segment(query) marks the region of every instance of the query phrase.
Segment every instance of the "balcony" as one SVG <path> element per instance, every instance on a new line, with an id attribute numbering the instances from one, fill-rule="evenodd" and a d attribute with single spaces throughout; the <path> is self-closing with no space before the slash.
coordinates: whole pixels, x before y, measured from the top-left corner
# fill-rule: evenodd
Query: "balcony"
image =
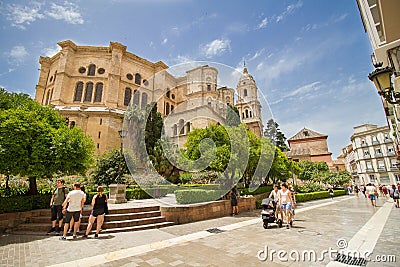
<path id="1" fill-rule="evenodd" d="M 400 169 L 396 166 L 391 166 L 390 170 L 393 171 L 397 171 Z"/>
<path id="2" fill-rule="evenodd" d="M 367 168 L 366 170 L 367 174 L 369 172 L 374 172 L 374 169 L 372 168 Z"/>
<path id="3" fill-rule="evenodd" d="M 382 157 L 383 157 L 383 153 L 376 153 L 375 156 L 375 158 Z"/>
<path id="4" fill-rule="evenodd" d="M 371 157 L 371 155 L 365 155 L 364 154 L 363 159 L 370 159 Z"/>
<path id="5" fill-rule="evenodd" d="M 378 167 L 378 172 L 386 172 L 386 168 L 384 167 Z"/>
<path id="6" fill-rule="evenodd" d="M 376 141 L 372 141 L 372 145 L 379 145 L 380 144 L 379 141 L 375 140 Z"/>
<path id="7" fill-rule="evenodd" d="M 362 142 L 361 147 L 368 147 L 368 144 L 367 143 L 363 143 Z"/>
<path id="8" fill-rule="evenodd" d="M 390 138 L 386 138 L 384 141 L 384 143 L 391 143 L 394 141 Z"/>
<path id="9" fill-rule="evenodd" d="M 395 152 L 393 151 L 389 151 L 387 154 L 387 156 L 395 156 Z"/>

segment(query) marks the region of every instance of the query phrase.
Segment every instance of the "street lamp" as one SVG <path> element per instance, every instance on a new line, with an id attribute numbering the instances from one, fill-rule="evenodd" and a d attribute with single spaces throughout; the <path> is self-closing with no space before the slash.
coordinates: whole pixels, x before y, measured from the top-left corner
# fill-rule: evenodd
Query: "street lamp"
<path id="1" fill-rule="evenodd" d="M 395 91 L 392 85 L 391 78 L 391 77 L 393 73 L 393 68 L 391 67 L 387 67 L 383 68 L 382 66 L 382 62 L 378 63 L 375 63 L 374 66 L 376 68 L 373 72 L 369 73 L 368 78 L 372 81 L 373 81 L 377 90 L 379 95 L 381 95 L 388 103 L 393 104 L 400 104 L 400 92 L 395 92 Z"/>

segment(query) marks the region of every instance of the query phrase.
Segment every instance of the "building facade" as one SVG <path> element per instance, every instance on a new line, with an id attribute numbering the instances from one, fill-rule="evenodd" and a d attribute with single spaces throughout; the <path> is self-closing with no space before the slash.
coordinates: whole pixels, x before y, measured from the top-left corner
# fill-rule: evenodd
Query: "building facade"
<path id="1" fill-rule="evenodd" d="M 285 151 L 286 155 L 294 161 L 298 161 L 307 160 L 313 162 L 326 162 L 330 169 L 334 170 L 334 165 L 332 159 L 332 153 L 328 149 L 327 140 L 328 136 L 311 130 L 306 128 L 304 128 L 292 137 L 288 139 L 288 143 L 291 151 L 286 152 Z"/>
<path id="2" fill-rule="evenodd" d="M 378 127 L 377 125 L 369 124 L 366 124 L 354 127 L 354 133 L 351 137 L 352 146 L 354 153 L 354 159 L 356 163 L 358 179 L 355 180 L 356 183 L 363 184 L 371 183 L 380 184 L 394 184 L 398 182 L 400 177 L 400 173 L 397 166 L 397 162 L 393 139 L 389 135 L 390 130 L 388 126 Z"/>
<path id="3" fill-rule="evenodd" d="M 343 148 L 342 149 L 342 154 L 344 159 L 345 165 L 345 169 L 351 174 L 353 183 L 354 183 L 359 180 L 358 177 L 357 167 L 356 160 L 354 155 L 355 155 L 352 144 L 350 144 Z"/>
<path id="4" fill-rule="evenodd" d="M 357 0 L 359 10 L 364 28 L 368 34 L 373 51 L 372 58 L 374 64 L 379 62 L 383 63 L 382 67 L 392 67 L 394 71 L 393 80 L 393 87 L 396 92 L 400 92 L 400 6 L 400 1 L 396 0 Z M 400 136 L 399 127 L 398 127 L 400 111 L 398 105 L 393 105 L 389 103 L 382 97 L 381 97 L 388 124 L 393 133 L 398 133 L 393 136 Z M 395 148 L 400 160 L 400 155 L 398 147 L 400 141 L 396 138 L 393 138 L 395 142 Z"/>
<path id="5" fill-rule="evenodd" d="M 141 108 L 152 102 L 157 102 L 157 108 L 164 120 L 166 134 L 171 137 L 181 146 L 186 140 L 187 134 L 194 128 L 203 128 L 213 123 L 222 121 L 228 104 L 235 106 L 239 109 L 241 121 L 247 124 L 250 130 L 260 136 L 262 131 L 261 106 L 258 100 L 258 89 L 254 80 L 245 67 L 237 86 L 237 104 L 235 100 L 235 89 L 231 88 L 218 86 L 218 70 L 214 67 L 206 65 L 187 70 L 184 76 L 176 77 L 168 72 L 168 66 L 161 61 L 151 62 L 127 51 L 125 46 L 117 42 L 110 42 L 109 47 L 89 46 L 79 46 L 69 40 L 58 43 L 62 50 L 52 57 L 40 57 L 40 75 L 36 90 L 35 100 L 44 105 L 50 105 L 65 117 L 70 127 L 78 126 L 88 135 L 92 138 L 97 147 L 96 154 L 100 154 L 111 149 L 121 147 L 121 139 L 119 132 L 122 128 L 124 114 L 131 102 Z"/>

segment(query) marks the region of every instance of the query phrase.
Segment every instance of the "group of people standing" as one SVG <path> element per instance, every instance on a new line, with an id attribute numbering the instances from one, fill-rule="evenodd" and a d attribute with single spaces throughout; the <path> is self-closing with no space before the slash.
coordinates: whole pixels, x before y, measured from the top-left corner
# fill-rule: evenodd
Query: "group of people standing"
<path id="1" fill-rule="evenodd" d="M 294 189 L 284 182 L 280 187 L 280 191 L 278 185 L 274 185 L 273 190 L 268 197 L 274 199 L 276 206 L 275 215 L 277 219 L 280 213 L 283 222 L 286 217 L 286 228 L 288 229 L 292 226 L 294 219 L 296 202 Z"/>
<path id="2" fill-rule="evenodd" d="M 67 234 L 72 234 L 74 239 L 76 239 L 81 223 L 83 207 L 86 200 L 86 195 L 84 187 L 79 184 L 81 183 L 74 183 L 72 192 L 65 187 L 65 181 L 60 178 L 57 182 L 57 187 L 53 191 L 52 197 L 50 201 L 52 226 L 48 233 L 55 233 L 60 236 L 61 232 L 61 229 L 64 229 L 60 240 L 66 240 Z M 88 220 L 88 225 L 85 233 L 81 238 L 87 238 L 91 230 L 96 219 L 97 219 L 97 226 L 95 236 L 97 239 L 104 221 L 104 216 L 108 213 L 107 196 L 103 192 L 104 188 L 100 185 L 97 189 L 97 193 L 93 198 L 91 203 L 93 207 Z M 55 228 L 58 220 L 58 229 Z M 64 222 L 64 228 L 61 227 Z"/>
<path id="3" fill-rule="evenodd" d="M 359 192 L 361 191 L 365 198 L 369 198 L 373 207 L 376 207 L 376 199 L 380 197 L 388 197 L 392 198 L 397 209 L 398 207 L 399 209 L 399 198 L 400 184 L 396 185 L 382 185 L 380 184 L 377 186 L 371 183 L 369 183 L 365 185 L 354 185 L 353 187 L 353 191 L 356 197 L 359 197 Z"/>

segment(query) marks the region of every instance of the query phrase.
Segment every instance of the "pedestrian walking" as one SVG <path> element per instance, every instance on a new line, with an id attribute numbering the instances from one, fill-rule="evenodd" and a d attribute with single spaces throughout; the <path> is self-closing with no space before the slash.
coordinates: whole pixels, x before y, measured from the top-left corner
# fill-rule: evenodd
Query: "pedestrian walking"
<path id="1" fill-rule="evenodd" d="M 63 205 L 63 213 L 66 213 L 65 220 L 63 236 L 59 238 L 61 239 L 59 240 L 66 240 L 66 238 L 67 232 L 69 228 L 69 224 L 72 218 L 75 220 L 74 227 L 73 236 L 74 240 L 77 236 L 76 235 L 79 224 L 79 219 L 84 203 L 84 194 L 80 189 L 80 185 L 79 183 L 75 183 L 73 187 L 75 189 L 69 193 L 68 194 L 65 200 L 62 205 Z"/>
<path id="2" fill-rule="evenodd" d="M 393 198 L 396 208 L 399 208 L 399 191 L 397 187 L 393 184 L 392 186 L 392 190 L 393 194 L 392 192 L 391 196 Z"/>
<path id="3" fill-rule="evenodd" d="M 357 185 L 355 185 L 354 190 L 354 192 L 357 198 L 358 198 L 359 188 Z"/>
<path id="4" fill-rule="evenodd" d="M 373 184 L 369 183 L 370 184 L 367 184 L 366 188 L 366 192 L 368 195 L 370 199 L 371 203 L 373 207 L 376 207 L 376 199 L 378 192 L 377 194 L 377 190 L 376 188 Z"/>
<path id="5" fill-rule="evenodd" d="M 334 190 L 333 187 L 330 187 L 328 190 L 330 196 L 333 201 L 334 194 Z"/>
<path id="6" fill-rule="evenodd" d="M 279 190 L 281 207 L 286 218 L 286 228 L 289 229 L 289 224 L 291 227 L 292 223 L 291 217 L 292 201 L 291 203 L 292 199 L 291 193 L 292 194 L 288 188 L 287 184 L 285 183 L 281 185 L 281 189 L 280 192 Z"/>
<path id="7" fill-rule="evenodd" d="M 107 202 L 108 200 L 107 196 L 103 193 L 104 189 L 101 185 L 97 189 L 97 194 L 93 197 L 92 202 L 93 209 L 92 210 L 89 217 L 89 220 L 85 235 L 82 238 L 86 239 L 88 236 L 96 219 L 97 219 L 97 225 L 96 229 L 95 238 L 98 238 L 99 233 L 104 222 L 105 215 L 108 214 L 108 206 Z"/>
<path id="8" fill-rule="evenodd" d="M 68 193 L 68 189 L 64 186 L 65 182 L 63 179 L 58 179 L 57 182 L 57 186 L 53 191 L 52 196 L 50 201 L 51 215 L 51 229 L 46 233 L 49 234 L 56 232 L 57 235 L 59 235 L 61 231 L 63 221 L 62 206 L 63 203 Z M 56 231 L 56 225 L 58 219 L 58 228 Z"/>
<path id="9" fill-rule="evenodd" d="M 283 214 L 280 203 L 280 196 L 279 189 L 278 185 L 275 184 L 273 187 L 273 189 L 268 197 L 273 199 L 276 205 L 275 214 L 275 216 L 278 220 L 279 216 L 279 212 L 281 214 L 281 218 L 283 221 Z"/>

